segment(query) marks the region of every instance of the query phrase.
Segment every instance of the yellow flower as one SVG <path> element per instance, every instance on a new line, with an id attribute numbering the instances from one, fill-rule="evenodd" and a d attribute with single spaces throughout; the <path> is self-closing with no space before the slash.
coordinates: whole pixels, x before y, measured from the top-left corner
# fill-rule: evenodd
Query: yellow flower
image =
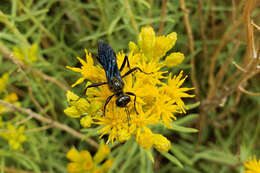
<path id="1" fill-rule="evenodd" d="M 9 77 L 8 73 L 4 73 L 0 78 L 0 93 L 1 93 L 6 91 L 6 87 L 8 83 L 8 79 Z"/>
<path id="2" fill-rule="evenodd" d="M 16 93 L 12 93 L 5 95 L 5 96 L 3 100 L 7 102 L 11 103 L 19 107 L 20 105 L 21 107 L 21 103 L 19 102 L 18 101 L 18 97 Z M 2 114 L 10 111 L 10 110 L 9 108 L 2 105 L 0 105 L 0 114 Z"/>
<path id="3" fill-rule="evenodd" d="M 0 128 L 2 128 L 3 124 L 2 117 L 0 115 Z"/>
<path id="4" fill-rule="evenodd" d="M 153 50 L 155 43 L 155 33 L 151 26 L 146 26 L 141 29 L 141 33 L 139 35 L 138 40 L 138 44 L 140 48 L 147 58 L 149 58 L 153 56 Z"/>
<path id="5" fill-rule="evenodd" d="M 153 139 L 153 135 L 151 131 L 152 130 L 147 129 L 147 131 L 141 132 L 139 131 L 141 130 L 138 131 L 136 140 L 139 144 L 140 145 L 145 149 L 149 150 L 153 145 L 154 141 Z"/>
<path id="6" fill-rule="evenodd" d="M 252 160 L 250 157 L 248 161 L 244 163 L 244 166 L 248 169 L 244 172 L 247 173 L 260 173 L 260 160 L 257 161 L 256 157 L 254 155 L 254 157 Z"/>
<path id="7" fill-rule="evenodd" d="M 169 67 L 174 67 L 179 65 L 184 59 L 184 54 L 183 54 L 179 52 L 174 52 L 176 53 L 171 53 L 170 55 L 166 57 L 164 64 Z"/>
<path id="8" fill-rule="evenodd" d="M 95 168 L 92 173 L 103 173 L 103 172 L 102 168 Z"/>
<path id="9" fill-rule="evenodd" d="M 146 128 L 143 132 L 140 132 L 137 136 L 137 137 L 136 141 L 144 148 L 148 150 L 153 146 L 159 151 L 163 152 L 167 152 L 170 149 L 171 145 L 170 141 L 167 138 L 160 134 L 153 134 L 150 129 Z"/>
<path id="10" fill-rule="evenodd" d="M 86 50 L 85 49 L 86 57 L 86 61 L 85 61 L 79 57 L 76 58 L 81 62 L 82 66 L 81 68 L 78 68 L 67 66 L 67 68 L 73 70 L 71 71 L 80 72 L 82 75 L 82 77 L 75 82 L 72 86 L 73 87 L 81 83 L 86 79 L 90 80 L 91 81 L 99 82 L 101 81 L 105 81 L 105 75 L 104 70 L 103 70 L 99 67 L 98 66 L 94 66 L 94 62 L 91 53 L 90 53 Z"/>
<path id="11" fill-rule="evenodd" d="M 67 154 L 66 156 L 69 160 L 73 161 L 67 165 L 67 168 L 68 172 L 73 173 L 79 173 L 89 171 L 94 167 L 94 163 L 92 159 L 91 155 L 88 151 L 84 150 L 80 152 L 78 152 L 75 148 L 71 148 Z"/>
<path id="12" fill-rule="evenodd" d="M 177 41 L 177 33 L 173 32 L 169 34 L 166 36 L 160 36 L 156 37 L 153 28 L 150 26 L 146 26 L 141 29 L 141 32 L 138 38 L 138 47 L 135 43 L 131 42 L 129 44 L 129 49 L 135 53 L 143 53 L 147 61 L 155 60 L 157 61 L 161 58 L 165 56 L 168 51 L 174 46 L 176 41 Z M 166 57 L 166 61 L 163 63 L 169 67 L 172 67 L 178 65 L 183 61 L 184 57 L 185 56 L 181 53 L 177 52 L 178 53 L 173 53 Z"/>
<path id="13" fill-rule="evenodd" d="M 94 159 L 95 163 L 101 163 L 110 153 L 110 147 L 109 149 L 108 145 L 102 143 L 99 148 L 97 153 L 95 154 Z"/>
<path id="14" fill-rule="evenodd" d="M 182 102 L 182 98 L 193 97 L 196 95 L 191 95 L 184 92 L 186 92 L 195 88 L 180 88 L 180 87 L 184 82 L 187 77 L 186 75 L 182 80 L 183 72 L 182 70 L 177 77 L 175 74 L 173 78 L 169 77 L 172 75 L 170 74 L 169 73 L 168 81 L 168 85 L 166 85 L 163 87 L 162 87 L 166 94 L 170 96 L 171 99 L 175 101 L 177 105 L 179 110 L 181 110 L 181 112 L 186 113 L 185 110 L 185 105 L 183 101 Z"/>
<path id="15" fill-rule="evenodd" d="M 90 106 L 87 100 L 83 98 L 80 98 L 72 92 L 71 91 L 67 91 L 67 98 L 68 102 L 70 105 L 70 107 L 66 108 L 64 111 L 65 114 L 70 117 L 74 118 L 78 118 L 88 110 Z"/>
<path id="16" fill-rule="evenodd" d="M 30 47 L 22 48 L 18 47 L 14 47 L 13 50 L 14 56 L 25 63 L 30 64 L 37 61 L 38 59 L 38 45 L 36 44 L 34 44 Z"/>
<path id="17" fill-rule="evenodd" d="M 108 85 L 104 85 L 94 88 L 89 88 L 86 94 L 88 98 L 83 98 L 90 104 L 84 109 L 77 110 L 81 103 L 77 100 L 84 99 L 79 97 L 71 99 L 67 93 L 67 97 L 70 107 L 65 110 L 66 115 L 73 117 L 80 117 L 80 113 L 86 116 L 81 119 L 81 124 L 86 127 L 95 124 L 102 127 L 96 132 L 101 134 L 100 138 L 105 135 L 108 135 L 107 143 L 116 141 L 121 142 L 127 141 L 132 137 L 145 149 L 155 148 L 159 151 L 168 151 L 171 146 L 170 141 L 161 134 L 153 134 L 152 129 L 152 125 L 159 124 L 164 124 L 164 127 L 171 128 L 170 123 L 176 119 L 174 113 L 185 113 L 186 108 L 182 99 L 188 97 L 194 97 L 186 92 L 194 88 L 180 88 L 187 77 L 182 78 L 183 72 L 172 78 L 172 74 L 168 74 L 166 66 L 171 67 L 179 65 L 184 60 L 184 55 L 178 52 L 174 52 L 167 56 L 167 52 L 172 49 L 177 39 L 177 35 L 174 31 L 166 36 L 161 36 L 157 37 L 152 27 L 147 26 L 142 28 L 138 39 L 138 43 L 130 42 L 129 45 L 130 52 L 128 56 L 130 68 L 126 65 L 120 74 L 123 75 L 132 68 L 137 67 L 148 74 L 143 73 L 139 71 L 133 73 L 123 78 L 124 86 L 124 92 L 134 93 L 136 98 L 130 94 L 131 100 L 125 108 L 120 108 L 116 106 L 116 102 L 117 96 L 114 96 L 107 105 L 105 115 L 103 112 L 103 107 L 108 97 L 115 94 L 109 90 Z M 81 73 L 82 77 L 72 86 L 74 86 L 82 82 L 86 79 L 92 83 L 105 82 L 107 81 L 104 71 L 100 66 L 94 66 L 91 54 L 86 51 L 86 62 L 78 58 L 82 65 L 81 68 L 67 67 L 72 70 Z M 119 69 L 125 57 L 125 52 L 118 52 L 116 57 Z"/>
<path id="18" fill-rule="evenodd" d="M 110 150 L 108 146 L 104 144 L 101 144 L 98 151 L 94 157 L 93 159 L 91 155 L 87 150 L 84 150 L 79 152 L 73 147 L 70 149 L 66 155 L 66 156 L 71 162 L 67 165 L 67 169 L 69 173 L 86 173 L 84 172 L 93 173 L 100 173 L 107 172 L 110 168 L 111 167 L 114 160 L 113 158 L 112 158 L 108 160 L 102 165 L 100 166 L 99 164 L 110 154 Z"/>
<path id="19" fill-rule="evenodd" d="M 0 135 L 5 139 L 8 140 L 9 145 L 12 149 L 16 150 L 21 148 L 21 144 L 27 140 L 27 137 L 23 135 L 25 126 L 21 126 L 17 129 L 14 125 L 10 124 L 8 124 L 7 129 L 8 130 L 4 132 Z"/>
<path id="20" fill-rule="evenodd" d="M 112 158 L 106 161 L 105 162 L 102 166 L 102 167 L 105 172 L 109 171 L 109 170 L 112 166 L 113 162 L 114 163 L 115 160 L 116 159 Z"/>
<path id="21" fill-rule="evenodd" d="M 82 119 L 81 117 L 80 124 L 85 128 L 91 127 L 91 126 L 93 123 L 94 122 L 91 116 L 84 116 Z"/>
<path id="22" fill-rule="evenodd" d="M 153 144 L 155 148 L 159 151 L 163 152 L 167 152 L 171 147 L 171 143 L 170 142 L 167 138 L 160 134 L 154 134 L 153 138 L 154 142 L 154 144 Z"/>

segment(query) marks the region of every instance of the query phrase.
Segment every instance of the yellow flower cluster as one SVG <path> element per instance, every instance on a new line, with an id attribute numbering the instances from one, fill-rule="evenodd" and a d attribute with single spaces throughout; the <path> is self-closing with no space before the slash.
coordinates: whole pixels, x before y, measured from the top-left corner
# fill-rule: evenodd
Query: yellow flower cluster
<path id="1" fill-rule="evenodd" d="M 260 173 L 260 160 L 257 161 L 255 156 L 254 159 L 249 159 L 246 163 L 245 161 L 244 166 L 248 169 L 244 172 L 247 173 Z"/>
<path id="2" fill-rule="evenodd" d="M 6 91 L 6 87 L 8 83 L 8 79 L 9 77 L 8 73 L 4 73 L 0 78 L 0 93 L 4 93 Z"/>
<path id="3" fill-rule="evenodd" d="M 66 156 L 71 162 L 67 165 L 67 169 L 69 173 L 103 173 L 108 172 L 108 171 L 111 167 L 114 161 L 114 158 L 111 158 L 107 160 L 101 165 L 99 164 L 110 154 L 110 150 L 108 146 L 104 144 L 101 144 L 97 152 L 94 156 L 93 159 L 90 153 L 86 150 L 85 150 L 78 152 L 74 147 L 70 149 Z"/>
<path id="4" fill-rule="evenodd" d="M 13 149 L 19 149 L 21 148 L 21 144 L 26 141 L 26 136 L 23 135 L 24 130 L 24 126 L 21 126 L 18 128 L 11 124 L 9 124 L 3 121 L 2 114 L 3 114 L 9 111 L 9 108 L 6 107 L 2 105 L 0 105 L 0 128 L 4 131 L 0 133 L 0 137 L 1 136 L 9 142 L 9 146 Z M 8 78 L 8 73 L 4 73 L 0 78 L 0 97 L 4 97 L 2 99 L 7 102 L 11 103 L 17 106 L 20 106 L 20 102 L 18 102 L 18 97 L 15 92 L 14 94 L 13 92 L 9 94 L 7 90 Z M 6 128 L 5 124 L 7 124 L 7 129 L 4 128 Z"/>
<path id="5" fill-rule="evenodd" d="M 24 134 L 24 128 L 26 127 L 22 126 L 19 126 L 21 127 L 17 128 L 13 125 L 12 124 L 8 124 L 7 127 L 7 131 L 5 131 L 0 134 L 4 139 L 8 140 L 9 145 L 12 149 L 16 150 L 21 148 L 21 144 L 27 140 L 26 136 Z"/>
<path id="6" fill-rule="evenodd" d="M 7 102 L 15 104 L 16 106 L 20 106 L 20 103 L 18 101 L 18 97 L 15 92 L 14 94 L 13 92 L 9 94 L 8 93 L 7 89 L 8 79 L 9 77 L 8 73 L 3 74 L 0 78 L 0 94 L 4 93 L 3 94 L 3 100 Z M 0 105 L 0 114 L 2 114 L 9 111 L 10 110 L 2 105 Z"/>
<path id="7" fill-rule="evenodd" d="M 154 147 L 160 151 L 168 151 L 171 146 L 170 142 L 167 138 L 160 134 L 154 134 L 151 129 L 151 125 L 163 123 L 167 128 L 171 128 L 171 123 L 175 118 L 175 113 L 185 113 L 185 105 L 182 98 L 195 96 L 185 93 L 194 88 L 180 88 L 188 76 L 184 76 L 182 71 L 177 75 L 173 75 L 167 71 L 163 71 L 165 66 L 172 67 L 180 64 L 184 60 L 184 55 L 178 52 L 172 53 L 166 56 L 166 54 L 174 45 L 177 39 L 177 34 L 174 32 L 166 36 L 155 36 L 155 32 L 149 25 L 141 29 L 137 44 L 130 42 L 129 45 L 130 52 L 128 56 L 131 68 L 138 67 L 150 75 L 139 72 L 127 76 L 123 79 L 125 84 L 124 89 L 125 92 L 131 92 L 136 94 L 136 107 L 139 114 L 137 114 L 134 108 L 134 98 L 132 98 L 126 109 L 117 107 L 115 102 L 117 98 L 112 98 L 108 105 L 106 114 L 102 116 L 103 106 L 107 98 L 113 94 L 106 85 L 101 86 L 97 88 L 89 88 L 86 93 L 87 98 L 80 98 L 68 90 L 67 97 L 70 106 L 64 112 L 69 116 L 73 118 L 81 118 L 81 124 L 85 127 L 89 127 L 93 124 L 97 124 L 102 127 L 98 132 L 101 136 L 108 135 L 108 141 L 114 141 L 123 142 L 128 140 L 134 135 L 136 140 L 145 150 Z M 66 67 L 74 71 L 82 73 L 82 77 L 72 85 L 73 87 L 81 83 L 86 79 L 89 81 L 87 84 L 102 82 L 106 81 L 104 70 L 99 66 L 95 66 L 91 55 L 86 49 L 86 60 L 78 58 L 82 65 L 81 68 Z M 117 62 L 120 67 L 124 59 L 125 55 L 122 51 L 117 54 Z M 126 66 L 121 73 L 122 75 L 130 69 Z"/>
<path id="8" fill-rule="evenodd" d="M 24 48 L 16 47 L 13 48 L 13 52 L 15 57 L 27 64 L 31 64 L 37 61 L 38 59 L 38 46 L 37 44 L 33 44 L 32 46 Z"/>

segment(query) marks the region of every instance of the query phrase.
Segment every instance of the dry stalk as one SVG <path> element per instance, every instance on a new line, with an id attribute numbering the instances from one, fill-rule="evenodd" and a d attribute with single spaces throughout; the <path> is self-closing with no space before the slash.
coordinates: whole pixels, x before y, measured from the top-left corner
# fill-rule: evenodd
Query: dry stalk
<path id="1" fill-rule="evenodd" d="M 161 20 L 158 32 L 158 35 L 162 35 L 163 33 L 164 28 L 165 24 L 165 20 L 167 12 L 167 0 L 162 0 L 161 15 Z"/>
<path id="2" fill-rule="evenodd" d="M 194 46 L 194 39 L 191 28 L 188 13 L 188 9 L 186 7 L 185 2 L 184 0 L 180 0 L 180 2 L 181 10 L 182 10 L 184 14 L 183 16 L 184 22 L 188 36 L 189 40 L 189 49 L 191 53 L 192 54 L 193 54 L 195 49 Z M 195 88 L 195 92 L 197 96 L 197 100 L 200 92 L 199 87 L 199 85 L 196 79 L 195 61 L 195 57 L 192 57 L 191 60 L 191 68 L 192 72 L 191 75 L 192 83 Z"/>

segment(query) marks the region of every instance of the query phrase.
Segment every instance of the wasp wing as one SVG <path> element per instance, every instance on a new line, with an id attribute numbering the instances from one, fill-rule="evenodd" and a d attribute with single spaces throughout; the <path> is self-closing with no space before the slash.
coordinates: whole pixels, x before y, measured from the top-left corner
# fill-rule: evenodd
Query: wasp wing
<path id="1" fill-rule="evenodd" d="M 105 71 L 108 82 L 110 83 L 110 80 L 114 77 L 121 77 L 120 72 L 118 68 L 117 63 L 116 56 L 111 46 L 109 46 L 106 42 L 102 41 L 100 41 L 98 45 L 98 56 L 97 58 L 99 62 L 103 67 Z"/>

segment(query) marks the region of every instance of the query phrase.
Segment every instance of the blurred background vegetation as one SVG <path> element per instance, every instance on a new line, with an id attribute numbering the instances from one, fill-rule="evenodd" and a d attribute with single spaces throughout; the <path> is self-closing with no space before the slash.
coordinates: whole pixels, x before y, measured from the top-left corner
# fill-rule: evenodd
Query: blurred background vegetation
<path id="1" fill-rule="evenodd" d="M 3 137 L 0 138 L 0 172 L 14 173 L 45 172 L 65 172 L 68 161 L 65 156 L 69 149 L 74 145 L 80 150 L 86 149 L 94 153 L 99 140 L 94 129 L 80 131 L 79 121 L 66 117 L 63 111 L 67 106 L 65 94 L 75 80 L 79 75 L 65 68 L 66 65 L 73 66 L 78 66 L 77 56 L 84 57 L 84 48 L 95 54 L 97 53 L 97 43 L 99 39 L 107 40 L 116 52 L 122 50 L 127 51 L 129 41 L 136 41 L 141 27 L 147 25 L 151 25 L 158 35 L 165 35 L 174 31 L 178 33 L 178 39 L 173 51 L 179 51 L 185 54 L 185 59 L 181 66 L 168 70 L 176 74 L 181 70 L 190 77 L 184 86 L 195 87 L 194 93 L 197 97 L 186 102 L 191 108 L 187 115 L 179 116 L 175 124 L 187 127 L 174 130 L 155 129 L 167 136 L 172 142 L 172 147 L 169 153 L 160 153 L 153 150 L 154 164 L 147 156 L 144 150 L 132 141 L 114 147 L 111 154 L 116 160 L 110 172 L 151 172 L 165 173 L 172 172 L 189 173 L 212 172 L 220 173 L 243 172 L 243 162 L 254 155 L 260 157 L 260 94 L 259 61 L 260 2 L 255 0 L 161 0 L 120 0 L 116 1 L 102 0 L 0 0 L 0 76 L 7 73 L 9 77 L 7 86 L 0 94 L 1 104 L 5 100 L 12 104 L 1 106 L 6 111 L 1 112 L 2 122 L 9 123 L 17 127 L 24 124 L 26 140 L 18 150 L 13 149 Z M 72 90 L 79 94 L 83 91 L 84 85 L 80 85 Z M 18 100 L 6 99 L 12 93 L 16 93 Z M 20 105 L 20 109 L 6 109 L 13 105 Z M 199 129 L 199 133 L 193 133 L 188 127 Z M 5 132 L 3 126 L 0 132 Z M 28 109 L 36 113 L 28 112 Z"/>

